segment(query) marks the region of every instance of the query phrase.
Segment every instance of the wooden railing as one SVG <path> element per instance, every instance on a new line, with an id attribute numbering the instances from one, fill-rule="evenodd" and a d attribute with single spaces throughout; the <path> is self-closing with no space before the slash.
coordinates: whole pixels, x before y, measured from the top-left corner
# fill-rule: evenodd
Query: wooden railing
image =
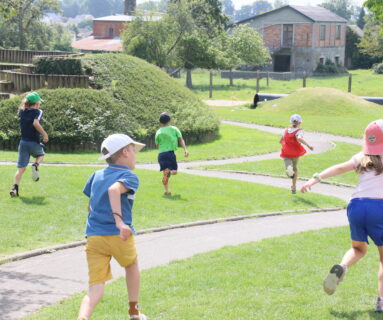
<path id="1" fill-rule="evenodd" d="M 89 88 L 89 76 L 63 75 L 55 75 L 33 74 L 21 73 L 10 71 L 2 70 L 4 71 L 0 71 L 0 80 L 4 80 L 13 83 L 13 90 L 17 92 L 23 92 L 31 90 L 36 90 L 42 88 L 54 89 L 59 88 Z"/>
<path id="2" fill-rule="evenodd" d="M 42 51 L 22 50 L 21 50 L 0 49 L 0 62 L 21 63 L 32 63 L 34 57 L 37 56 L 76 56 L 81 55 L 83 54 L 69 52 L 51 51 Z"/>

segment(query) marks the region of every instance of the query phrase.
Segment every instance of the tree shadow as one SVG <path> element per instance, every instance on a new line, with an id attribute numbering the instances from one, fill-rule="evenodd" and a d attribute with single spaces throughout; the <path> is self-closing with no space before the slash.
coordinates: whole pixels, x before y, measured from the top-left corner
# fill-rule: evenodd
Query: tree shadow
<path id="1" fill-rule="evenodd" d="M 189 201 L 186 199 L 182 198 L 182 195 L 178 194 L 174 194 L 176 195 L 163 195 L 163 198 L 174 201 Z"/>
<path id="2" fill-rule="evenodd" d="M 45 197 L 35 196 L 29 198 L 27 197 L 21 197 L 23 196 L 19 197 L 22 202 L 29 205 L 37 205 L 42 206 L 40 205 L 45 205 L 48 203 L 45 201 Z"/>
<path id="3" fill-rule="evenodd" d="M 294 195 L 294 199 L 293 202 L 297 204 L 299 203 L 300 204 L 304 204 L 308 205 L 312 207 L 318 207 L 317 203 L 314 202 L 309 200 L 306 198 L 298 195 Z"/>
<path id="4" fill-rule="evenodd" d="M 374 310 L 364 311 L 356 311 L 340 312 L 333 310 L 329 311 L 333 317 L 340 319 L 345 319 L 354 320 L 363 318 L 364 319 L 377 319 L 382 320 L 383 318 L 383 313 L 379 313 L 372 311 Z"/>

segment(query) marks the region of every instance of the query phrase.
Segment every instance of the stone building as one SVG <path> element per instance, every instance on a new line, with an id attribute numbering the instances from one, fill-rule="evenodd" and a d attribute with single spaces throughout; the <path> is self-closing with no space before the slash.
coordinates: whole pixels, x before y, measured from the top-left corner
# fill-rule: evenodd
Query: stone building
<path id="1" fill-rule="evenodd" d="M 317 65 L 323 63 L 328 59 L 338 64 L 344 65 L 345 61 L 345 46 L 347 21 L 341 17 L 324 8 L 320 7 L 287 5 L 280 8 L 243 20 L 236 23 L 236 25 L 246 24 L 258 30 L 263 39 L 265 45 L 269 50 L 272 57 L 272 63 L 269 67 L 270 71 L 281 72 L 300 72 L 305 71 L 310 73 L 316 69 Z"/>

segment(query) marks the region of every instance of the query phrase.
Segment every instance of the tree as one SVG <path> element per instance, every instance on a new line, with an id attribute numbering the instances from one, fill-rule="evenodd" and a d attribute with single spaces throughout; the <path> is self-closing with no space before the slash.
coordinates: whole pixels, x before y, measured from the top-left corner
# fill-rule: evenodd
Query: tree
<path id="1" fill-rule="evenodd" d="M 367 0 L 364 2 L 364 6 L 366 6 L 374 15 L 374 19 L 377 21 L 383 21 L 383 2 L 380 0 Z M 383 33 L 383 24 L 381 24 L 381 30 Z"/>
<path id="2" fill-rule="evenodd" d="M 272 10 L 272 4 L 265 0 L 259 0 L 254 2 L 250 5 L 245 5 L 240 8 L 240 10 L 236 11 L 235 17 L 237 22 L 238 21 L 244 20 L 246 19 L 265 12 Z"/>
<path id="3" fill-rule="evenodd" d="M 359 45 L 358 43 L 358 47 L 361 53 L 365 54 L 373 58 L 379 59 L 383 59 L 383 35 L 380 31 L 382 27 L 382 24 L 375 22 L 373 17 L 367 17 L 366 20 L 366 24 L 364 30 L 364 35 L 361 39 Z"/>
<path id="4" fill-rule="evenodd" d="M 235 8 L 233 3 L 232 0 L 222 0 L 222 4 L 223 12 L 228 16 L 233 18 L 235 13 Z"/>
<path id="5" fill-rule="evenodd" d="M 7 17 L 4 23 L 8 25 L 11 29 L 15 27 L 17 28 L 17 32 L 16 39 L 18 46 L 21 50 L 28 48 L 31 39 L 38 34 L 32 32 L 33 29 L 38 27 L 37 26 L 42 23 L 39 20 L 49 11 L 59 12 L 59 4 L 57 0 L 13 0 L 15 7 L 15 14 L 11 16 Z"/>
<path id="6" fill-rule="evenodd" d="M 275 9 L 285 6 L 289 4 L 289 0 L 274 0 L 274 9 Z"/>
<path id="7" fill-rule="evenodd" d="M 87 3 L 87 12 L 97 18 L 98 17 L 107 16 L 112 14 L 112 4 L 111 0 L 88 0 Z"/>
<path id="8" fill-rule="evenodd" d="M 365 26 L 365 22 L 364 18 L 365 16 L 365 12 L 364 7 L 361 7 L 359 13 L 358 18 L 356 23 L 359 28 L 363 30 L 364 26 Z"/>
<path id="9" fill-rule="evenodd" d="M 354 7 L 352 4 L 352 0 L 327 0 L 327 1 L 319 5 L 320 6 L 326 9 L 331 11 L 341 17 L 342 17 L 347 20 L 350 20 L 354 13 Z"/>
<path id="10" fill-rule="evenodd" d="M 2 0 L 2 2 L 0 2 L 0 16 L 3 16 L 1 17 L 6 18 L 12 15 L 16 14 L 16 6 L 14 1 L 12 0 Z"/>

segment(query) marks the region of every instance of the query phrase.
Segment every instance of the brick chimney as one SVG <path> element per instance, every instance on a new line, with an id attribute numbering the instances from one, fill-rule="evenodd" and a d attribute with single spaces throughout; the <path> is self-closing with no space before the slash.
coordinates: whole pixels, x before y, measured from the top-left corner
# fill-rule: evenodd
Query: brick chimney
<path id="1" fill-rule="evenodd" d="M 135 13 L 136 7 L 136 0 L 125 0 L 125 8 L 124 13 L 127 15 L 133 15 L 134 11 Z"/>

